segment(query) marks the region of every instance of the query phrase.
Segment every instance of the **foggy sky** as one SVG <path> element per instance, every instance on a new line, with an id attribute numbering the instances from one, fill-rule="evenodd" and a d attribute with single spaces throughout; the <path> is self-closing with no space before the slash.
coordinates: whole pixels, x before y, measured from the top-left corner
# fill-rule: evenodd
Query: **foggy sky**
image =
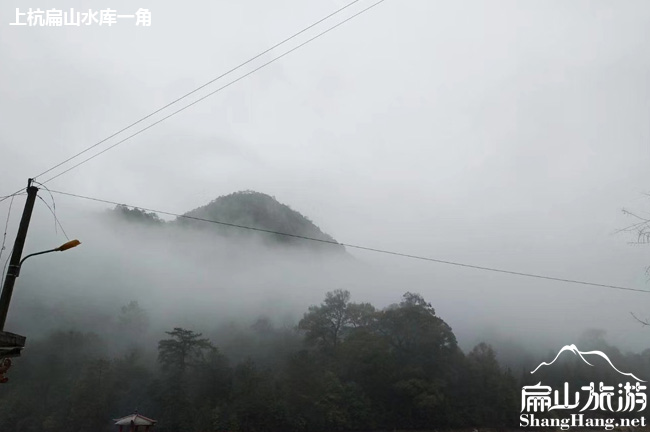
<path id="1" fill-rule="evenodd" d="M 47 185 L 54 189 L 174 212 L 186 212 L 224 194 L 246 189 L 267 193 L 304 214 L 339 241 L 454 261 L 650 290 L 645 270 L 650 263 L 650 246 L 630 246 L 631 237 L 613 232 L 636 221 L 620 213 L 623 207 L 648 215 L 648 171 L 650 135 L 650 4 L 642 1 L 466 1 L 390 0 L 240 82 Z M 58 0 L 54 1 L 4 1 L 0 7 L 0 196 L 15 191 L 33 176 L 253 56 L 345 4 L 341 1 L 118 1 L 107 3 Z M 558 344 L 572 343 L 573 329 L 604 328 L 613 342 L 632 350 L 647 349 L 648 332 L 630 318 L 629 311 L 650 317 L 649 295 L 500 275 L 354 251 L 349 251 L 398 283 L 376 287 L 360 285 L 352 299 L 383 306 L 396 301 L 407 290 L 420 292 L 465 341 L 486 328 L 523 339 L 533 334 Z M 129 14 L 141 7 L 152 10 L 153 26 L 57 28 L 13 27 L 15 8 L 110 8 Z M 74 278 L 75 260 L 116 260 L 115 255 L 101 255 L 80 215 L 107 207 L 56 195 L 62 223 L 71 237 L 80 237 L 85 247 L 57 257 L 56 263 L 67 262 L 65 273 L 44 259 L 29 269 L 61 285 Z M 38 202 L 34 229 L 25 252 L 60 244 L 47 209 Z M 210 87 L 215 89 L 314 35 L 317 29 Z M 321 302 L 325 290 L 313 289 L 299 305 Z M 23 199 L 15 201 L 10 227 L 16 228 Z M 349 282 L 341 274 L 330 282 L 332 290 Z M 0 221 L 4 222 L 9 202 L 0 203 Z M 237 304 L 236 292 L 217 300 Z M 372 4 L 364 0 L 354 11 Z"/>

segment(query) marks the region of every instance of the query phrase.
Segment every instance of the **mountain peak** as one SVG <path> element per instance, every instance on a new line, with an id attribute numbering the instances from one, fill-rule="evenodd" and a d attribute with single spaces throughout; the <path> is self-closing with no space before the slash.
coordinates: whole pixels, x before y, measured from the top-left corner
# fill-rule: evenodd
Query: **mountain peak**
<path id="1" fill-rule="evenodd" d="M 336 250 L 343 250 L 342 246 L 324 244 L 331 242 L 337 243 L 333 237 L 325 233 L 307 217 L 285 204 L 281 203 L 274 197 L 264 193 L 250 190 L 245 190 L 218 197 L 206 205 L 187 212 L 184 216 L 207 219 L 230 224 L 244 226 L 266 231 L 272 231 L 288 235 L 272 234 L 265 234 L 273 243 L 290 244 L 312 247 L 326 247 Z M 233 230 L 244 231 L 238 228 L 221 226 L 221 233 L 230 234 Z M 292 236 L 313 238 L 322 241 L 322 243 L 315 242 L 298 238 Z"/>

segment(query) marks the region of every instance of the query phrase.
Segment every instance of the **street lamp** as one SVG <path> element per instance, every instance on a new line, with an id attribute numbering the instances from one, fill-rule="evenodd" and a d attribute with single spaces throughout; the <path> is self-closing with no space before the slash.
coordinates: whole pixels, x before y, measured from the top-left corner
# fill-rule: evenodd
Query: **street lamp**
<path id="1" fill-rule="evenodd" d="M 54 252 L 64 251 L 75 247 L 81 244 L 81 242 L 75 239 L 68 242 L 62 245 L 57 248 L 43 251 L 30 254 L 26 256 L 20 261 L 17 269 L 15 269 L 15 276 L 17 277 L 19 276 L 21 267 L 24 261 L 31 257 L 38 255 Z"/>
<path id="2" fill-rule="evenodd" d="M 63 251 L 70 249 L 79 245 L 81 242 L 77 240 L 72 240 L 54 249 L 39 252 L 28 255 L 21 260 L 16 264 L 10 263 L 3 287 L 2 293 L 0 297 L 0 337 L 3 330 L 7 315 L 15 281 L 19 275 L 22 263 L 28 258 L 34 256 L 52 252 Z M 12 262 L 14 257 L 12 253 Z"/>
<path id="3" fill-rule="evenodd" d="M 5 279 L 2 294 L 0 298 L 0 384 L 6 383 L 8 379 L 5 375 L 12 364 L 10 357 L 19 357 L 27 339 L 23 336 L 8 332 L 3 331 L 7 315 L 12 292 L 15 281 L 18 276 L 22 265 L 25 260 L 33 256 L 54 252 L 64 251 L 76 247 L 82 243 L 75 239 L 62 245 L 57 248 L 34 253 L 27 255 L 16 265 L 9 265 L 9 270 Z"/>

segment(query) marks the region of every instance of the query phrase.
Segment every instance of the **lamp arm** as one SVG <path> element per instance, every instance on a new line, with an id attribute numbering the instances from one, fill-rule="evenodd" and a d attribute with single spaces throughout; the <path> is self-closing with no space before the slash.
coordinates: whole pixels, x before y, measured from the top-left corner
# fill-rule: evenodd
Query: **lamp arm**
<path id="1" fill-rule="evenodd" d="M 17 268 L 18 272 L 19 272 L 22 265 L 25 260 L 33 256 L 44 254 L 57 251 L 59 249 L 52 249 L 50 250 L 49 250 L 33 253 L 26 256 L 19 262 L 18 269 Z M 19 274 L 15 275 L 18 276 L 18 275 Z"/>

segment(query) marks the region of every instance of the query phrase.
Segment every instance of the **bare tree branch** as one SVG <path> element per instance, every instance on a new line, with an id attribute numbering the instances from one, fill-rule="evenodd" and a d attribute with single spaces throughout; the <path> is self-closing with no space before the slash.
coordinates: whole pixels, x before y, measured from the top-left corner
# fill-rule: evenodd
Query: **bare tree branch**
<path id="1" fill-rule="evenodd" d="M 646 318 L 647 319 L 643 320 L 639 318 L 632 312 L 630 312 L 630 313 L 633 318 L 644 326 L 650 326 L 650 320 Z"/>

